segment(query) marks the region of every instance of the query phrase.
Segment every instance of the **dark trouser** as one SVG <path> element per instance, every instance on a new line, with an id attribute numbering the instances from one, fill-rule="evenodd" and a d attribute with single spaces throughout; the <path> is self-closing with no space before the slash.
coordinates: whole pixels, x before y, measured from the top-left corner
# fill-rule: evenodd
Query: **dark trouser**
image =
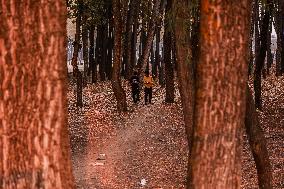
<path id="1" fill-rule="evenodd" d="M 138 89 L 136 88 L 132 88 L 132 96 L 134 103 L 137 103 L 139 100 L 140 92 L 138 87 Z"/>
<path id="2" fill-rule="evenodd" d="M 147 102 L 151 103 L 152 95 L 152 87 L 150 88 L 145 87 L 144 91 L 145 93 L 145 104 L 149 103 Z"/>

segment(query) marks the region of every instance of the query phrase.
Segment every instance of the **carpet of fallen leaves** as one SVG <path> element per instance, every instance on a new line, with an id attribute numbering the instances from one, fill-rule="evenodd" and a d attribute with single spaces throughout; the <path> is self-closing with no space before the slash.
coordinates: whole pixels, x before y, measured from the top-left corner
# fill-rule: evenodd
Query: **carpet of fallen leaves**
<path id="1" fill-rule="evenodd" d="M 124 81 L 123 85 L 126 90 L 129 110 L 128 112 L 119 114 L 116 110 L 116 101 L 112 91 L 110 82 L 102 82 L 92 85 L 87 85 L 83 91 L 84 108 L 76 108 L 75 93 L 76 87 L 70 80 L 68 91 L 68 111 L 69 115 L 68 120 L 70 130 L 73 170 L 75 176 L 76 184 L 78 189 L 131 189 L 140 188 L 163 189 L 181 189 L 185 188 L 186 181 L 187 149 L 187 143 L 181 109 L 179 93 L 176 89 L 176 103 L 172 104 L 168 104 L 164 102 L 164 98 L 165 90 L 157 86 L 154 90 L 153 104 L 147 105 L 143 105 L 143 94 L 139 104 L 136 105 L 132 103 L 129 86 Z M 263 112 L 259 112 L 260 119 L 268 142 L 268 148 L 274 176 L 273 184 L 276 189 L 284 188 L 284 154 L 283 150 L 284 142 L 283 140 L 284 136 L 284 84 L 283 77 L 277 78 L 274 76 L 269 76 L 263 83 Z M 254 163 L 247 140 L 246 136 L 244 135 L 242 188 L 251 189 L 257 188 L 257 177 Z"/>

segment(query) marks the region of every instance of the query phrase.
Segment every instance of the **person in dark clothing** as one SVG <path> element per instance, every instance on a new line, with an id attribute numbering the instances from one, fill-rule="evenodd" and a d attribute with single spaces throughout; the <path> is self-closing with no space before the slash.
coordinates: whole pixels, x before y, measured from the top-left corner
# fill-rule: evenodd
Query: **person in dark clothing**
<path id="1" fill-rule="evenodd" d="M 140 100 L 140 91 L 139 87 L 140 87 L 139 85 L 140 83 L 137 71 L 134 71 L 134 73 L 130 80 L 131 81 L 132 93 L 133 102 L 136 103 Z"/>
<path id="2" fill-rule="evenodd" d="M 154 81 L 151 75 L 150 75 L 148 70 L 146 70 L 145 73 L 145 75 L 143 79 L 144 81 L 144 86 L 145 100 L 145 104 L 150 103 L 151 105 L 152 95 L 152 90 L 154 83 Z"/>

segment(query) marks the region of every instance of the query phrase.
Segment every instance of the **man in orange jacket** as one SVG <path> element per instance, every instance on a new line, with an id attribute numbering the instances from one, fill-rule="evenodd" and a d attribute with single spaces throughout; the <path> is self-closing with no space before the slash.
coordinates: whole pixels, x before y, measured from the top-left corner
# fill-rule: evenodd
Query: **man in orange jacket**
<path id="1" fill-rule="evenodd" d="M 144 82 L 144 86 L 145 106 L 148 102 L 149 103 L 151 104 L 152 94 L 152 90 L 154 83 L 152 76 L 149 74 L 149 70 L 146 70 L 145 73 L 143 80 Z"/>

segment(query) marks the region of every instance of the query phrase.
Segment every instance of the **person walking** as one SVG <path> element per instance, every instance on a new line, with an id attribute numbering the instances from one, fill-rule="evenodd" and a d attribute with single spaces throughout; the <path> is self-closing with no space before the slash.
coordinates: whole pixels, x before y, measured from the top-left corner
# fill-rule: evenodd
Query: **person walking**
<path id="1" fill-rule="evenodd" d="M 152 96 L 152 90 L 154 83 L 152 76 L 149 74 L 149 70 L 146 70 L 145 73 L 143 80 L 144 82 L 144 90 L 145 104 L 146 106 L 148 102 L 149 103 L 151 104 Z"/>
<path id="2" fill-rule="evenodd" d="M 132 93 L 133 102 L 136 103 L 140 100 L 140 91 L 139 87 L 140 87 L 139 85 L 140 83 L 138 75 L 138 72 L 136 71 L 134 71 L 133 75 L 130 80 L 131 83 Z"/>

